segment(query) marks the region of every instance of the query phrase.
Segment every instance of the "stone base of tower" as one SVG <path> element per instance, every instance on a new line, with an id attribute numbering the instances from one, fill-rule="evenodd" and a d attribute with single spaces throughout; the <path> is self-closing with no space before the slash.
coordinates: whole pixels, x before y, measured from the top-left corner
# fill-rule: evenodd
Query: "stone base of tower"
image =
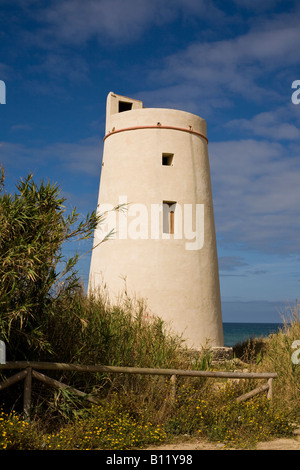
<path id="1" fill-rule="evenodd" d="M 212 359 L 212 360 L 216 361 L 229 360 L 233 359 L 233 348 L 231 347 L 214 347 L 211 349 Z"/>
<path id="2" fill-rule="evenodd" d="M 218 347 L 214 347 L 208 348 L 208 349 L 204 351 L 211 355 L 211 360 L 217 362 L 221 361 L 232 360 L 233 358 L 233 348 L 231 347 L 225 347 L 222 346 Z M 203 350 L 198 350 L 190 349 L 188 352 L 190 357 L 194 359 L 198 359 L 199 357 L 203 355 Z"/>

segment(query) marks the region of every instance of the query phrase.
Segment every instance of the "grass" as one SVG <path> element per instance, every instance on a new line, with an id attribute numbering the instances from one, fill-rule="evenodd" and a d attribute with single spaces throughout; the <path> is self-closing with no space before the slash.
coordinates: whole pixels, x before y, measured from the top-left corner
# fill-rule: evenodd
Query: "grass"
<path id="1" fill-rule="evenodd" d="M 146 367 L 236 370 L 239 366 L 250 371 L 276 371 L 279 377 L 274 382 L 274 399 L 272 403 L 263 394 L 238 404 L 234 399 L 259 385 L 253 380 L 242 380 L 181 377 L 177 379 L 175 403 L 172 399 L 171 381 L 162 376 L 147 376 L 119 374 L 112 376 L 101 374 L 65 374 L 57 378 L 82 390 L 96 394 L 100 401 L 99 405 L 89 405 L 80 398 L 72 396 L 69 392 L 54 391 L 34 382 L 31 422 L 24 421 L 20 412 L 7 410 L 11 404 L 17 411 L 18 405 L 17 395 L 6 395 L 5 410 L 0 415 L 0 449 L 59 449 L 64 450 L 83 449 L 134 449 L 162 443 L 184 435 L 202 437 L 214 442 L 219 442 L 226 448 L 254 448 L 258 441 L 293 435 L 294 424 L 300 424 L 300 364 L 295 364 L 291 359 L 293 342 L 300 339 L 299 305 L 291 309 L 291 316 L 280 331 L 263 341 L 253 339 L 235 350 L 240 360 L 215 365 L 206 349 L 196 360 L 189 355 L 180 339 L 173 336 L 161 321 L 149 315 L 143 303 L 126 298 L 116 308 L 101 300 L 77 298 L 69 309 L 62 305 L 60 316 L 51 330 L 51 341 L 57 351 L 54 359 L 63 362 L 97 363 Z M 65 338 L 65 349 L 61 338 Z"/>
<path id="2" fill-rule="evenodd" d="M 122 396 L 116 395 L 108 400 L 104 400 L 102 404 L 83 409 L 76 417 L 52 432 L 47 432 L 45 426 L 37 421 L 29 423 L 13 413 L 7 416 L 2 413 L 0 421 L 0 449 L 13 449 L 17 450 L 32 449 L 55 450 L 89 450 L 100 449 L 121 450 L 143 448 L 148 445 L 157 445 L 179 436 L 203 437 L 213 442 L 223 443 L 225 448 L 254 448 L 257 442 L 285 436 L 292 436 L 293 430 L 289 414 L 272 406 L 264 396 L 238 404 L 233 400 L 238 391 L 231 383 L 227 383 L 213 396 L 206 391 L 192 384 L 180 386 L 175 404 L 162 416 L 146 409 L 145 403 L 137 415 Z"/>
<path id="3" fill-rule="evenodd" d="M 185 433 L 192 436 L 201 436 L 213 442 L 223 443 L 224 447 L 250 448 L 255 446 L 257 442 L 280 436 L 291 436 L 293 429 L 286 414 L 276 410 L 265 397 L 260 397 L 238 404 L 234 399 L 237 395 L 237 387 L 230 382 L 226 382 L 222 388 L 215 392 L 213 397 L 209 395 L 205 396 L 193 387 L 182 387 L 181 393 L 178 397 L 177 409 L 168 424 L 170 433 Z"/>

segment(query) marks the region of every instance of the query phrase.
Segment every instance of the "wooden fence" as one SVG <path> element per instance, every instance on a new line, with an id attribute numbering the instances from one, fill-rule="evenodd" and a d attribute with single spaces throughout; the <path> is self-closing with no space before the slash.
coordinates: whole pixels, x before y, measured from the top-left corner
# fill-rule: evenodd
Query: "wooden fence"
<path id="1" fill-rule="evenodd" d="M 21 380 L 24 380 L 24 394 L 23 407 L 25 417 L 29 417 L 31 404 L 32 378 L 40 381 L 49 386 L 70 391 L 76 395 L 86 398 L 89 402 L 98 403 L 97 399 L 87 394 L 68 385 L 49 377 L 35 369 L 42 370 L 71 371 L 95 373 L 101 372 L 104 373 L 114 373 L 170 376 L 172 386 L 171 393 L 171 399 L 175 400 L 176 388 L 176 376 L 203 377 L 221 378 L 240 379 L 267 379 L 267 383 L 264 384 L 247 393 L 236 398 L 237 402 L 244 401 L 266 390 L 268 399 L 272 400 L 273 390 L 273 379 L 277 377 L 277 373 L 267 372 L 260 373 L 242 372 L 203 371 L 193 370 L 143 368 L 94 365 L 86 365 L 59 363 L 41 362 L 8 362 L 4 364 L 0 364 L 0 370 L 20 370 L 17 373 L 0 383 L 0 391 L 16 383 Z"/>

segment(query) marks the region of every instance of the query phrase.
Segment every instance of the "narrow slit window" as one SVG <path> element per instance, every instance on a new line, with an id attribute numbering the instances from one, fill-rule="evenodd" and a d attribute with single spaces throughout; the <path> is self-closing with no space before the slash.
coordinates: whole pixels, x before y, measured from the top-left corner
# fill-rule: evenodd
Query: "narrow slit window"
<path id="1" fill-rule="evenodd" d="M 132 109 L 132 103 L 123 101 L 119 101 L 119 112 L 121 112 L 128 111 Z"/>
<path id="2" fill-rule="evenodd" d="M 173 160 L 174 154 L 172 153 L 163 153 L 162 156 L 162 165 L 167 166 L 171 166 L 173 162 Z"/>
<path id="3" fill-rule="evenodd" d="M 169 217 L 169 222 L 170 232 L 168 233 L 173 234 L 174 234 L 174 211 L 170 210 Z"/>
<path id="4" fill-rule="evenodd" d="M 176 202 L 163 201 L 163 233 L 174 234 L 175 230 L 175 214 Z"/>

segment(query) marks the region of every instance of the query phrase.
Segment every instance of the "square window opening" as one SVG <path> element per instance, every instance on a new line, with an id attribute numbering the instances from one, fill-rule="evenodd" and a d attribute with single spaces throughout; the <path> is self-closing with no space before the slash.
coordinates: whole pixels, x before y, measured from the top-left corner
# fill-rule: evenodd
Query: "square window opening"
<path id="1" fill-rule="evenodd" d="M 121 112 L 128 111 L 132 109 L 132 103 L 129 102 L 119 101 L 119 112 Z"/>
<path id="2" fill-rule="evenodd" d="M 173 160 L 174 154 L 172 153 L 163 153 L 162 156 L 162 165 L 167 166 L 171 166 L 173 164 Z"/>

